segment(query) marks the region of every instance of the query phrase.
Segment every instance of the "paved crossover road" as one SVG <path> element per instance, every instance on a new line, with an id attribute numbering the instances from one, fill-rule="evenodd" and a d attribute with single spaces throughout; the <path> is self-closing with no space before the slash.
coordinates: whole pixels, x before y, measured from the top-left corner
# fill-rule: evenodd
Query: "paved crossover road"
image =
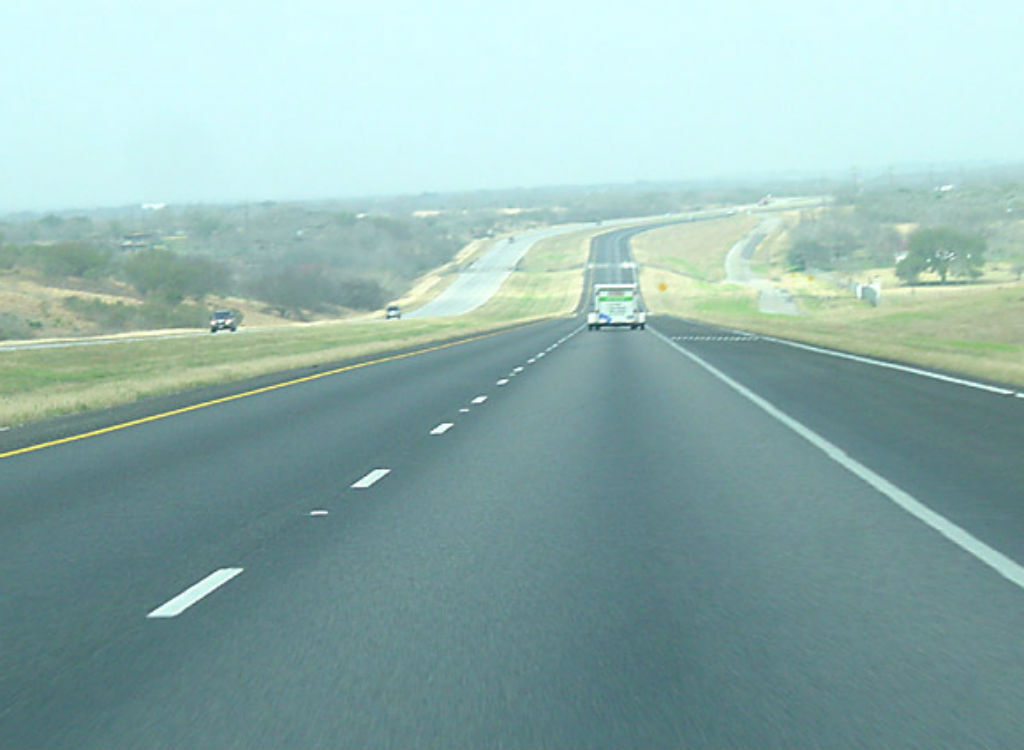
<path id="1" fill-rule="evenodd" d="M 555 321 L 350 370 L 71 442 L 0 457 L 0 747 L 1016 747 L 1024 744 L 1024 583 L 1022 398 L 1003 392 L 668 318 L 657 318 L 646 332 L 586 331 L 577 318 Z"/>
<path id="2" fill-rule="evenodd" d="M 725 263 L 726 281 L 751 286 L 758 291 L 758 305 L 761 312 L 772 314 L 798 315 L 800 311 L 796 303 L 787 291 L 767 280 L 758 277 L 750 268 L 750 259 L 759 244 L 779 226 L 778 216 L 766 215 L 756 228 L 732 246 L 726 256 Z"/>

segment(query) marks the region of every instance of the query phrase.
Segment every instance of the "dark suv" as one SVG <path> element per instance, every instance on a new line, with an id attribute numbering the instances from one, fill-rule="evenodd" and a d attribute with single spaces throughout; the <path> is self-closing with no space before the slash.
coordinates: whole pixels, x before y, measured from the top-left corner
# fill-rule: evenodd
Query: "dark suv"
<path id="1" fill-rule="evenodd" d="M 212 334 L 220 330 L 230 329 L 233 332 L 237 330 L 238 322 L 238 317 L 234 311 L 228 310 L 217 310 L 212 315 L 210 321 L 210 330 Z"/>

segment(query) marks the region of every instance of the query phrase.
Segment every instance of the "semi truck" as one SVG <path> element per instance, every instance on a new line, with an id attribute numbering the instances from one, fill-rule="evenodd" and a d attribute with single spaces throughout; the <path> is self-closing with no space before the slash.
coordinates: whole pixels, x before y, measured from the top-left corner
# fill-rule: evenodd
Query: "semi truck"
<path id="1" fill-rule="evenodd" d="M 637 284 L 595 284 L 593 288 L 593 306 L 588 315 L 588 330 L 598 330 L 605 326 L 629 326 L 632 330 L 645 329 L 646 313 L 642 310 Z"/>

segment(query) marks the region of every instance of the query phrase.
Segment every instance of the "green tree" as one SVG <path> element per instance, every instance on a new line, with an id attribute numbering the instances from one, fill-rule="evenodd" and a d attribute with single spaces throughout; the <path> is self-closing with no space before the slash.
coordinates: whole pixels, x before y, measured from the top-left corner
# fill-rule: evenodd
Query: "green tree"
<path id="1" fill-rule="evenodd" d="M 227 227 L 226 221 L 222 216 L 210 211 L 199 209 L 195 209 L 187 212 L 185 217 L 186 225 L 191 233 L 201 239 L 208 239 L 218 232 L 221 231 Z"/>
<path id="2" fill-rule="evenodd" d="M 787 252 L 787 263 L 792 270 L 802 272 L 809 268 L 819 268 L 827 266 L 832 257 L 830 251 L 819 241 L 805 237 L 800 237 L 793 241 Z"/>
<path id="3" fill-rule="evenodd" d="M 24 250 L 17 245 L 4 244 L 2 235 L 0 235 L 0 269 L 9 269 L 14 267 L 19 264 L 24 254 Z"/>
<path id="4" fill-rule="evenodd" d="M 340 280 L 337 285 L 337 294 L 339 303 L 347 307 L 354 309 L 372 310 L 384 306 L 386 299 L 386 294 L 380 283 L 372 279 L 356 277 Z"/>
<path id="5" fill-rule="evenodd" d="M 267 271 L 252 285 L 252 293 L 259 298 L 271 304 L 282 314 L 293 313 L 300 317 L 303 310 L 318 311 L 324 309 L 325 305 L 335 302 L 336 292 L 335 287 L 322 268 L 310 266 L 289 267 L 278 271 Z"/>
<path id="6" fill-rule="evenodd" d="M 265 273 L 251 284 L 251 293 L 269 303 L 282 314 L 291 314 L 301 318 L 305 311 L 322 312 L 337 306 L 369 310 L 382 307 L 387 299 L 386 292 L 378 281 L 369 278 L 347 276 L 318 265 L 300 265 Z"/>
<path id="7" fill-rule="evenodd" d="M 977 279 L 982 273 L 986 243 L 984 237 L 947 227 L 916 230 L 908 242 L 907 253 L 896 265 L 897 276 L 906 283 L 915 282 L 919 275 L 926 271 L 938 274 L 942 283 L 946 283 L 948 276 Z"/>
<path id="8" fill-rule="evenodd" d="M 206 259 L 178 255 L 168 250 L 152 249 L 135 254 L 125 262 L 124 271 L 126 279 L 144 296 L 162 300 L 170 304 L 177 304 L 187 297 L 201 298 L 207 294 L 216 291 L 226 291 L 230 275 L 223 265 Z"/>
<path id="9" fill-rule="evenodd" d="M 111 254 L 109 249 L 81 243 L 61 243 L 32 248 L 23 254 L 24 260 L 50 278 L 56 279 L 68 277 L 96 277 L 104 275 L 109 269 Z"/>

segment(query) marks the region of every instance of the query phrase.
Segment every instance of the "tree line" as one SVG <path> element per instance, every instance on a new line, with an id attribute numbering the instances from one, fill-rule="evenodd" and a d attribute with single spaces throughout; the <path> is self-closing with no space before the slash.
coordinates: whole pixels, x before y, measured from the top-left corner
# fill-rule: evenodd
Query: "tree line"
<path id="1" fill-rule="evenodd" d="M 264 303 L 269 312 L 300 319 L 312 313 L 378 309 L 403 292 L 417 275 L 447 262 L 468 239 L 466 223 L 381 216 L 361 216 L 345 211 L 270 203 L 258 207 L 198 208 L 147 218 L 146 232 L 118 217 L 105 222 L 81 217 L 67 219 L 51 216 L 12 226 L 21 242 L 0 242 L 0 269 L 29 272 L 49 284 L 95 291 L 115 291 L 113 281 L 126 286 L 153 311 L 163 311 L 168 319 L 178 316 L 174 309 L 183 305 L 201 306 L 208 296 L 242 295 Z M 115 327 L 129 314 L 124 310 L 105 311 L 80 305 L 81 312 Z M 122 247 L 122 241 L 130 238 L 141 246 Z"/>
<path id="2" fill-rule="evenodd" d="M 1014 268 L 1024 270 L 1024 253 L 1013 235 L 1020 223 L 1002 195 L 965 191 L 960 195 L 923 191 L 900 190 L 848 196 L 846 200 L 803 221 L 791 231 L 786 260 L 792 270 L 853 272 L 886 266 L 893 267 L 898 278 L 906 284 L 920 283 L 924 274 L 933 274 L 942 285 L 953 279 L 973 280 L 980 278 L 991 253 L 991 240 L 996 240 L 1001 260 L 1010 260 Z"/>

